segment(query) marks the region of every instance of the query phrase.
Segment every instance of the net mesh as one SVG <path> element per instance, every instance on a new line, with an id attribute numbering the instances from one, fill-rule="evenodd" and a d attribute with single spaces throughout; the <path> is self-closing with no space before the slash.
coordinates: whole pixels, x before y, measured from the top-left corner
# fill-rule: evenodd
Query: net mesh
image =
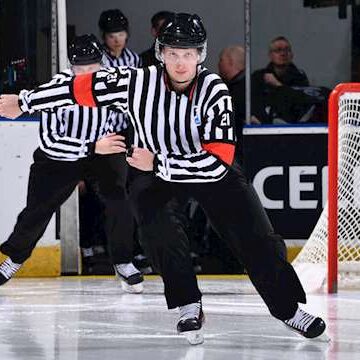
<path id="1" fill-rule="evenodd" d="M 360 93 L 345 93 L 339 97 L 338 157 L 338 255 L 339 277 L 339 286 L 342 287 L 360 286 L 360 165 Z M 293 263 L 296 268 L 313 268 L 319 271 L 319 266 L 323 266 L 324 270 L 324 278 L 326 274 L 328 243 L 328 207 L 327 204 L 306 244 Z"/>

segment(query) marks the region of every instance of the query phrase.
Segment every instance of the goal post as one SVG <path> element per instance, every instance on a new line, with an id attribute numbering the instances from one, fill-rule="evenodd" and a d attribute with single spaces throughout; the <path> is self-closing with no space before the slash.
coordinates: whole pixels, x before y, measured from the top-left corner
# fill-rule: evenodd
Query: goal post
<path id="1" fill-rule="evenodd" d="M 329 293 L 336 293 L 339 285 L 343 287 L 360 286 L 360 83 L 347 83 L 338 85 L 332 92 L 329 99 L 328 116 L 329 120 L 328 147 L 328 201 L 318 222 L 304 247 L 295 260 L 293 264 L 308 291 L 323 286 L 327 278 L 327 289 Z"/>

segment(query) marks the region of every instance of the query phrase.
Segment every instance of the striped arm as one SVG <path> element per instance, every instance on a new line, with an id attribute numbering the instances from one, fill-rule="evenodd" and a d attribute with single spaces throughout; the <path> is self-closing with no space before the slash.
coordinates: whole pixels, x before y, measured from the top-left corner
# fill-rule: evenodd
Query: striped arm
<path id="1" fill-rule="evenodd" d="M 214 182 L 219 180 L 226 175 L 228 168 L 214 156 L 205 151 L 201 152 L 202 153 L 183 155 L 170 155 L 165 156 L 161 154 L 156 154 L 155 169 L 155 174 L 166 181 L 177 182 L 188 182 L 193 183 Z"/>
<path id="2" fill-rule="evenodd" d="M 204 150 L 217 157 L 221 161 L 231 167 L 234 159 L 236 138 L 235 127 L 235 121 L 232 106 L 231 98 L 227 91 L 226 85 L 222 84 L 223 90 L 216 89 L 218 96 L 214 96 L 212 101 L 209 102 L 205 115 L 206 120 L 202 138 L 202 146 Z"/>
<path id="3" fill-rule="evenodd" d="M 41 112 L 41 117 L 39 133 L 39 146 L 48 156 L 54 159 L 63 160 L 74 161 L 91 154 L 91 144 L 89 139 L 83 140 L 75 137 L 71 137 L 61 134 L 61 129 L 65 127 L 61 120 L 64 119 L 64 109 L 58 109 L 54 112 L 45 111 Z"/>
<path id="4" fill-rule="evenodd" d="M 19 95 L 19 106 L 23 112 L 30 112 L 46 110 L 50 110 L 56 107 L 63 107 L 76 104 L 83 106 L 92 107 L 106 106 L 115 105 L 120 112 L 127 112 L 128 85 L 130 76 L 130 70 L 126 67 L 102 69 L 95 73 L 75 76 L 62 74 L 56 76 L 49 82 L 41 85 L 32 91 L 22 90 Z"/>
<path id="5" fill-rule="evenodd" d="M 130 77 L 130 70 L 126 67 L 118 67 L 116 68 L 110 68 L 102 69 L 95 73 L 91 74 L 78 75 L 74 79 L 73 92 L 76 103 L 83 106 L 92 107 L 96 106 L 98 107 L 114 105 L 118 111 L 125 113 L 128 111 L 128 88 Z"/>
<path id="6" fill-rule="evenodd" d="M 72 105 L 75 103 L 72 94 L 72 74 L 68 72 L 63 72 L 54 76 L 50 82 L 41 85 L 35 89 L 30 91 L 26 90 L 22 90 L 19 95 L 19 105 L 22 111 L 32 113 L 35 111 L 40 111 L 59 107 Z"/>

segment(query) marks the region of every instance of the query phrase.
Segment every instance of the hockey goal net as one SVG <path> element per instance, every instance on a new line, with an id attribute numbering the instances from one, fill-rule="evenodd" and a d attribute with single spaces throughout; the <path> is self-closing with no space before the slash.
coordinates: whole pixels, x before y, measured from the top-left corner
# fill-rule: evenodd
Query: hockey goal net
<path id="1" fill-rule="evenodd" d="M 360 84 L 355 83 L 339 84 L 331 94 L 329 101 L 328 167 L 328 201 L 319 220 L 306 244 L 293 263 L 305 287 L 309 291 L 326 285 L 329 293 L 337 292 L 338 287 L 360 287 L 360 281 Z"/>

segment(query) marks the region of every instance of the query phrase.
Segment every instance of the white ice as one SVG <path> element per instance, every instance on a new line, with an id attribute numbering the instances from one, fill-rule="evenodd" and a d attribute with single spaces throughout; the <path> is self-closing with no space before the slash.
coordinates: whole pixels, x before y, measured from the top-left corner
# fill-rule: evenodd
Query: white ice
<path id="1" fill-rule="evenodd" d="M 335 360 L 360 359 L 360 291 L 343 291 L 336 295 L 319 294 L 308 296 L 308 304 L 304 307 L 311 313 L 321 315 L 328 324 L 327 332 L 332 341 L 328 343 L 304 339 L 287 329 L 282 323 L 271 317 L 262 301 L 249 284 L 239 280 L 201 280 L 200 284 L 204 294 L 203 300 L 206 322 L 204 327 L 205 341 L 203 345 L 190 346 L 183 337 L 176 334 L 177 311 L 167 311 L 161 281 L 157 279 L 146 280 L 145 291 L 142 295 L 123 293 L 118 281 L 111 278 L 100 278 L 96 279 L 63 277 L 56 279 L 15 279 L 0 288 L 0 360 L 26 359 L 47 360 L 190 360 L 239 359 Z"/>

